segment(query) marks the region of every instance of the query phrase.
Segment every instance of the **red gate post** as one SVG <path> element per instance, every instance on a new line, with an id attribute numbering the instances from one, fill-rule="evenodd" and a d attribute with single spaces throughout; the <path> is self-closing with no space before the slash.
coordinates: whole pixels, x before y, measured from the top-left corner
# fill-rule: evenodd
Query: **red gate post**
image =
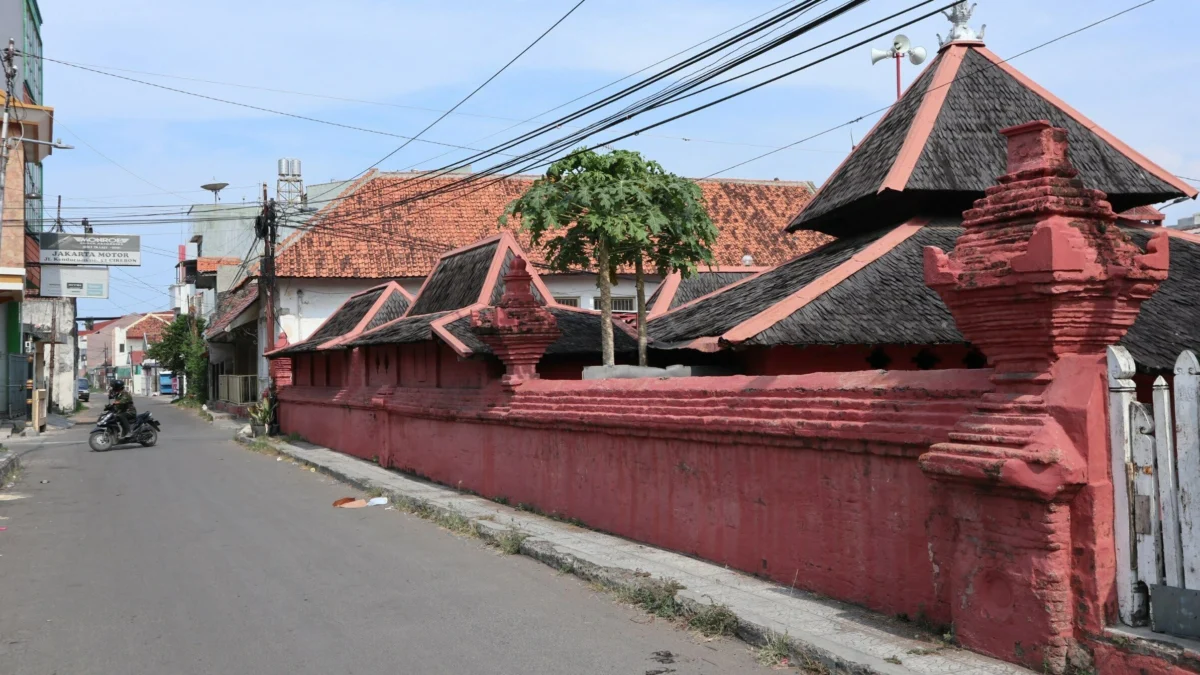
<path id="1" fill-rule="evenodd" d="M 1145 255 L 1117 228 L 1115 215 L 1103 192 L 1084 188 L 1068 158 L 1067 131 L 1038 121 L 1001 131 L 1008 139 L 1008 172 L 964 216 L 964 233 L 949 256 L 933 246 L 925 249 L 925 282 L 942 296 L 963 335 L 982 350 L 994 367 L 994 389 L 972 414 L 959 421 L 948 442 L 937 444 L 921 457 L 921 467 L 935 482 L 935 511 L 927 522 L 938 595 L 952 607 L 955 632 L 963 646 L 1054 673 L 1067 672 L 1069 666 L 1085 667 L 1091 656 L 1079 646 L 1103 630 L 1107 616 L 1113 616 L 1113 515 L 1105 403 L 1105 347 L 1117 343 L 1136 320 L 1140 306 L 1167 276 L 1168 244 L 1165 231 L 1151 241 Z"/>

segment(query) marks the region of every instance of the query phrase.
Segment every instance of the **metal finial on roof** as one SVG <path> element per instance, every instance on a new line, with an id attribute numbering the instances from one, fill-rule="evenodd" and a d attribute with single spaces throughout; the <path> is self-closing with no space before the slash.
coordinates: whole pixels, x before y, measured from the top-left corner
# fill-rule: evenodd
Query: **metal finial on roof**
<path id="1" fill-rule="evenodd" d="M 943 47 L 950 43 L 958 41 L 982 41 L 986 28 L 984 24 L 977 33 L 969 26 L 969 22 L 978 3 L 972 3 L 969 7 L 966 1 L 962 1 L 942 13 L 953 24 L 950 32 L 944 41 L 938 33 L 939 46 Z"/>

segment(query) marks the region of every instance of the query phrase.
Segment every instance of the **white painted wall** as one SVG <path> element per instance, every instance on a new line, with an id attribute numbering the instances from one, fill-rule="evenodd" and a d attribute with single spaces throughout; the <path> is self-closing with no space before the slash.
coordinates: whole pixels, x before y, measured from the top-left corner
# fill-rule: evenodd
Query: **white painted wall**
<path id="1" fill-rule="evenodd" d="M 567 275 L 563 274 L 544 274 L 541 278 L 554 297 L 580 297 L 580 308 L 589 309 L 598 309 L 599 290 L 596 286 L 596 276 L 592 274 Z M 612 296 L 636 298 L 636 286 L 632 275 L 619 275 L 617 284 L 612 288 Z M 655 275 L 645 275 L 645 293 L 647 302 L 662 281 L 662 277 Z"/>
<path id="2" fill-rule="evenodd" d="M 76 400 L 76 351 L 72 331 L 75 324 L 75 304 L 71 298 L 43 298 L 28 298 L 21 307 L 23 321 L 32 325 L 38 330 L 49 332 L 53 326 L 58 330 L 52 340 L 57 343 L 52 350 L 49 341 L 40 343 L 37 362 L 38 386 L 45 387 L 50 373 L 51 352 L 54 352 L 53 375 L 53 407 L 59 410 L 73 411 Z"/>

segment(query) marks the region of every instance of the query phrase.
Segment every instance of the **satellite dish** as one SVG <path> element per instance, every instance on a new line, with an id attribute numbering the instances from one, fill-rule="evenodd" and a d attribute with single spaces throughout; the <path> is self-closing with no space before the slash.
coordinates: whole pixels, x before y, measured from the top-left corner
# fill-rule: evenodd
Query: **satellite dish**
<path id="1" fill-rule="evenodd" d="M 892 53 L 889 51 L 882 50 L 875 48 L 871 48 L 871 60 L 873 65 L 881 61 L 892 57 Z"/>
<path id="2" fill-rule="evenodd" d="M 215 182 L 202 185 L 201 188 L 205 190 L 210 191 L 214 194 L 214 203 L 219 202 L 219 192 L 230 184 L 223 182 Z"/>
<path id="3" fill-rule="evenodd" d="M 927 57 L 927 51 L 924 47 L 912 47 L 909 52 L 909 60 L 914 65 L 919 65 L 925 61 Z"/>
<path id="4" fill-rule="evenodd" d="M 911 45 L 911 41 L 904 34 L 897 34 L 894 38 L 893 48 L 895 52 L 900 53 L 907 51 Z"/>

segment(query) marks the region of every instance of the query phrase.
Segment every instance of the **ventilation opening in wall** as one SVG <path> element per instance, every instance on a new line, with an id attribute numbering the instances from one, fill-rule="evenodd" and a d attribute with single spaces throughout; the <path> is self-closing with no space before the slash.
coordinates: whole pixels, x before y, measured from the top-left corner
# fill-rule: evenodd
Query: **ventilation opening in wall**
<path id="1" fill-rule="evenodd" d="M 565 306 L 576 307 L 580 306 L 580 296 L 554 296 L 554 300 L 559 304 Z"/>
<path id="2" fill-rule="evenodd" d="M 635 298 L 631 297 L 611 297 L 612 305 L 612 311 L 617 312 L 629 312 L 631 313 L 636 311 L 636 303 Z"/>

